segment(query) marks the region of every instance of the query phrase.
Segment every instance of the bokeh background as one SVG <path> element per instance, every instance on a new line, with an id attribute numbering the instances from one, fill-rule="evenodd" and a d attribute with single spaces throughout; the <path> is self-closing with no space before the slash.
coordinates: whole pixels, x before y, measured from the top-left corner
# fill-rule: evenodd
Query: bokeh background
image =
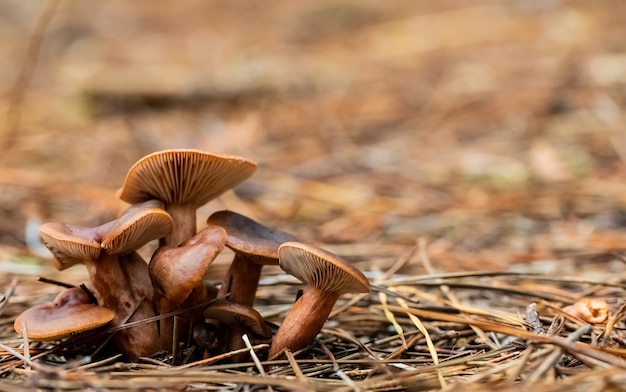
<path id="1" fill-rule="evenodd" d="M 255 177 L 201 209 L 199 226 L 213 210 L 229 208 L 334 250 L 368 271 L 384 271 L 420 244 L 437 271 L 524 269 L 573 274 L 619 276 L 625 267 L 619 250 L 624 247 L 626 190 L 625 175 L 626 139 L 623 107 L 626 103 L 626 3 L 608 0 L 431 1 L 361 0 L 298 2 L 279 0 L 251 1 L 186 0 L 169 2 L 111 0 L 107 2 L 3 0 L 0 5 L 0 259 L 3 272 L 20 273 L 46 261 L 36 243 L 36 225 L 47 220 L 94 226 L 116 217 L 127 205 L 114 197 L 129 167 L 145 154 L 162 149 L 185 147 L 243 156 L 259 163 Z M 400 273 L 424 273 L 419 262 L 406 264 Z"/>

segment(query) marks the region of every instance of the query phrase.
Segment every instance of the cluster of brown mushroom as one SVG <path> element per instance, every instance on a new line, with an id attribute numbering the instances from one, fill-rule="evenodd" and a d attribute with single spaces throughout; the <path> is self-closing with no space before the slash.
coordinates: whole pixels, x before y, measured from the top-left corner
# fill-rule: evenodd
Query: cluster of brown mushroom
<path id="1" fill-rule="evenodd" d="M 361 272 L 337 256 L 316 246 L 299 242 L 290 234 L 267 227 L 249 218 L 231 211 L 217 211 L 210 216 L 205 227 L 197 232 L 196 209 L 250 177 L 256 169 L 256 164 L 240 157 L 218 155 L 195 150 L 183 149 L 153 153 L 139 160 L 129 171 L 118 197 L 132 205 L 116 220 L 92 228 L 60 223 L 45 223 L 40 228 L 41 239 L 54 255 L 56 269 L 63 270 L 81 263 L 86 266 L 90 280 L 89 289 L 73 288 L 61 292 L 52 303 L 32 307 L 20 315 L 14 322 L 15 330 L 33 340 L 52 340 L 105 325 L 114 328 L 113 341 L 131 360 L 161 352 L 173 351 L 192 340 L 210 355 L 244 348 L 243 334 L 271 343 L 268 358 L 279 358 L 286 349 L 296 351 L 307 347 L 320 331 L 337 299 L 343 293 L 369 292 L 369 283 Z M 296 301 L 274 335 L 262 317 L 253 307 L 258 284 L 263 265 L 274 264 L 307 284 L 306 290 Z M 224 247 L 233 249 L 235 256 L 219 288 L 207 284 L 202 280 L 209 266 Z M 145 244 L 158 238 L 160 244 L 148 263 L 136 252 Z M 248 357 L 240 355 L 232 360 L 243 361 Z"/>

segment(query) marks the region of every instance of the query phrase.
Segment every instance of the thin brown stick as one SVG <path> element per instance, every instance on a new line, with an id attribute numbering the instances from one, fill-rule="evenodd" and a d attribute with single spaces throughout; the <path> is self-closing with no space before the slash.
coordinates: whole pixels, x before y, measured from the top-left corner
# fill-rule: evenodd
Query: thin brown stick
<path id="1" fill-rule="evenodd" d="M 0 316 L 1 316 L 6 306 L 9 302 L 10 297 L 12 296 L 16 288 L 18 283 L 18 279 L 17 278 L 13 278 L 8 288 L 5 292 L 0 303 Z"/>

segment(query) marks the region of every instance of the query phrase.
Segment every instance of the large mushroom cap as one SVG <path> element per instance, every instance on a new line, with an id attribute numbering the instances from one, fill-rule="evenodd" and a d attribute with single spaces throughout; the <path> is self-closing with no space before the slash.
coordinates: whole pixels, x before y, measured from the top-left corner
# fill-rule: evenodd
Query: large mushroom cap
<path id="1" fill-rule="evenodd" d="M 64 270 L 76 264 L 83 263 L 86 259 L 91 260 L 95 260 L 99 257 L 101 250 L 100 240 L 97 236 L 97 231 L 88 228 L 61 223 L 52 222 L 41 225 L 39 229 L 41 239 L 44 244 L 52 253 L 55 257 L 55 267 L 59 270 Z"/>
<path id="2" fill-rule="evenodd" d="M 208 319 L 212 319 L 217 320 L 226 325 L 231 325 L 242 326 L 256 334 L 262 337 L 267 338 L 271 337 L 271 331 L 267 326 L 262 316 L 254 308 L 242 304 L 224 300 L 212 303 L 204 310 L 204 316 Z"/>
<path id="3" fill-rule="evenodd" d="M 107 250 L 108 254 L 122 254 L 134 251 L 152 240 L 164 237 L 171 232 L 173 224 L 172 218 L 166 211 L 162 209 L 163 203 L 157 200 L 151 200 L 129 207 L 121 217 L 117 219 L 104 235 L 101 243 L 101 247 Z"/>
<path id="4" fill-rule="evenodd" d="M 214 154 L 202 151 L 190 149 L 173 149 L 150 154 L 141 159 L 132 166 L 127 175 L 123 186 L 118 192 L 119 198 L 130 203 L 137 203 L 152 199 L 162 200 L 166 205 L 183 205 L 190 204 L 198 207 L 206 203 L 250 177 L 256 169 L 255 163 L 240 157 Z"/>
<path id="5" fill-rule="evenodd" d="M 264 264 L 278 264 L 278 249 L 281 244 L 292 241 L 296 241 L 295 237 L 288 233 L 267 227 L 243 215 L 230 211 L 223 210 L 213 213 L 207 220 L 207 224 L 223 227 L 228 235 L 226 245 L 237 253 L 259 257 L 253 261 Z"/>
<path id="6" fill-rule="evenodd" d="M 115 313 L 109 309 L 90 303 L 86 295 L 81 288 L 71 288 L 60 293 L 52 303 L 35 306 L 27 310 L 17 317 L 14 323 L 15 330 L 20 334 L 24 334 L 23 327 L 26 321 L 28 337 L 32 340 L 54 340 L 105 325 L 115 317 Z"/>
<path id="7" fill-rule="evenodd" d="M 328 251 L 313 245 L 296 242 L 286 242 L 279 247 L 279 255 L 280 265 L 283 270 L 309 285 L 324 291 L 330 291 L 338 294 L 353 293 L 366 293 L 370 291 L 370 285 L 363 273 L 340 257 Z"/>

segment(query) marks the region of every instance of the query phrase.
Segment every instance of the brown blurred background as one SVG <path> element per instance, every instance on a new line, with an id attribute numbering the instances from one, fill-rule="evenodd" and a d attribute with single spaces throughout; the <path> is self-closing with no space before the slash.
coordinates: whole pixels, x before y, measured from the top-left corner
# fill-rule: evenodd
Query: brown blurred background
<path id="1" fill-rule="evenodd" d="M 597 260 L 605 272 L 622 273 L 621 249 L 626 225 L 626 186 L 624 182 L 626 77 L 626 3 L 618 1 L 387 1 L 353 0 L 309 2 L 184 0 L 175 2 L 129 1 L 88 2 L 63 0 L 53 9 L 54 1 L 0 1 L 0 262 L 12 267 L 32 261 L 33 251 L 26 247 L 25 228 L 46 220 L 95 226 L 115 217 L 126 206 L 113 196 L 131 165 L 145 154 L 162 149 L 185 147 L 244 156 L 260 164 L 254 178 L 201 209 L 199 224 L 215 209 L 229 208 L 295 234 L 303 240 L 324 244 L 367 269 L 385 270 L 421 240 L 437 271 L 519 268 L 565 269 L 578 274 Z M 47 16 L 51 19 L 42 35 L 35 34 Z M 42 38 L 36 57 L 30 49 Z M 406 273 L 423 272 L 417 264 Z"/>

